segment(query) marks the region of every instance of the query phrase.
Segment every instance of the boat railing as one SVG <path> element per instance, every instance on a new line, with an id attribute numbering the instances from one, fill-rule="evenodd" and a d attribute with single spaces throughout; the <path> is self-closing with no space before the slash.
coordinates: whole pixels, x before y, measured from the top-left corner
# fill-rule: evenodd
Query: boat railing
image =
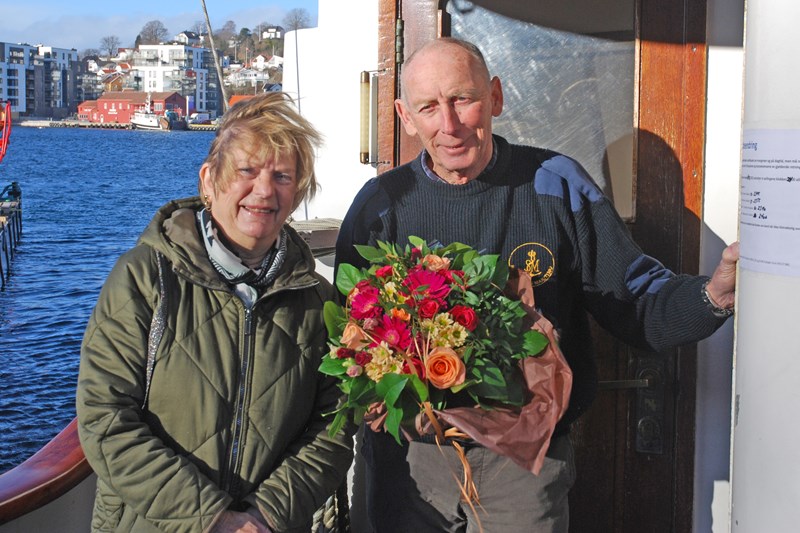
<path id="1" fill-rule="evenodd" d="M 2 525 L 35 511 L 67 494 L 93 473 L 84 455 L 79 441 L 77 429 L 77 419 L 73 419 L 71 423 L 47 444 L 36 453 L 18 466 L 0 475 L 0 531 L 3 531 Z M 86 512 L 91 513 L 90 504 Z"/>

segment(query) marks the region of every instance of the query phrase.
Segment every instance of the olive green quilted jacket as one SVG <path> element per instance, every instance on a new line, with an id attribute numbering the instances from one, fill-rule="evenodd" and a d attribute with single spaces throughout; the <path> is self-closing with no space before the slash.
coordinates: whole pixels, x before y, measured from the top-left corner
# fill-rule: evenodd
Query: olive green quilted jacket
<path id="1" fill-rule="evenodd" d="M 99 480 L 92 525 L 94 531 L 177 532 L 208 532 L 221 511 L 257 506 L 274 531 L 309 531 L 313 513 L 344 479 L 352 458 L 351 427 L 330 439 L 326 428 L 333 418 L 320 415 L 334 409 L 341 391 L 317 370 L 326 348 L 326 331 L 322 316 L 323 302 L 334 297 L 332 286 L 313 270 L 315 262 L 304 242 L 291 228 L 286 260 L 275 282 L 249 311 L 210 264 L 194 220 L 200 202 L 196 198 L 173 201 L 161 208 L 134 248 L 121 257 L 105 282 L 82 344 L 77 400 L 80 439 L 85 453 Z M 145 369 L 151 320 L 160 297 L 156 249 L 166 257 L 166 322 L 157 352 L 145 409 Z"/>

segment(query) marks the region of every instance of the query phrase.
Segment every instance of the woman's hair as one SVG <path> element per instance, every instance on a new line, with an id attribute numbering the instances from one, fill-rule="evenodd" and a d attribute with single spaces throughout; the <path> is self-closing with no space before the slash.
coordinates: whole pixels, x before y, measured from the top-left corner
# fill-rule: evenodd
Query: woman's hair
<path id="1" fill-rule="evenodd" d="M 294 200 L 293 209 L 299 206 L 305 198 L 311 199 L 317 191 L 318 186 L 314 170 L 315 149 L 322 143 L 322 135 L 305 119 L 298 112 L 291 97 L 282 92 L 268 92 L 238 102 L 225 113 L 205 160 L 208 165 L 216 190 L 225 190 L 237 174 L 230 148 L 234 144 L 256 156 L 265 159 L 294 153 L 297 157 L 297 171 L 298 189 Z M 203 184 L 199 184 L 201 196 Z"/>

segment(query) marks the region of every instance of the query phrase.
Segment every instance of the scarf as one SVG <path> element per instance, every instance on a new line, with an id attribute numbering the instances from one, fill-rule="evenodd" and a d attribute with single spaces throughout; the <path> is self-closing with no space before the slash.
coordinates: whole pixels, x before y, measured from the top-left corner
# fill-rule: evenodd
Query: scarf
<path id="1" fill-rule="evenodd" d="M 269 286 L 275 279 L 285 260 L 288 237 L 286 230 L 282 228 L 274 245 L 267 253 L 259 267 L 252 269 L 243 264 L 241 260 L 237 255 L 224 245 L 218 234 L 209 211 L 203 208 L 197 214 L 197 219 L 210 262 L 222 277 L 234 288 L 234 292 L 240 297 L 248 308 L 252 307 L 258 297 L 259 292 Z"/>

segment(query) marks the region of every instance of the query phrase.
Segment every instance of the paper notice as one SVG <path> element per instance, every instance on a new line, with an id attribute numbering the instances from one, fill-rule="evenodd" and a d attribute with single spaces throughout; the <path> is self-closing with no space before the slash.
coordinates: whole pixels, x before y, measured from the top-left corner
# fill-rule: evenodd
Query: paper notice
<path id="1" fill-rule="evenodd" d="M 743 139 L 740 213 L 740 266 L 745 269 L 779 275 L 800 276 L 800 130 L 745 130 Z"/>

